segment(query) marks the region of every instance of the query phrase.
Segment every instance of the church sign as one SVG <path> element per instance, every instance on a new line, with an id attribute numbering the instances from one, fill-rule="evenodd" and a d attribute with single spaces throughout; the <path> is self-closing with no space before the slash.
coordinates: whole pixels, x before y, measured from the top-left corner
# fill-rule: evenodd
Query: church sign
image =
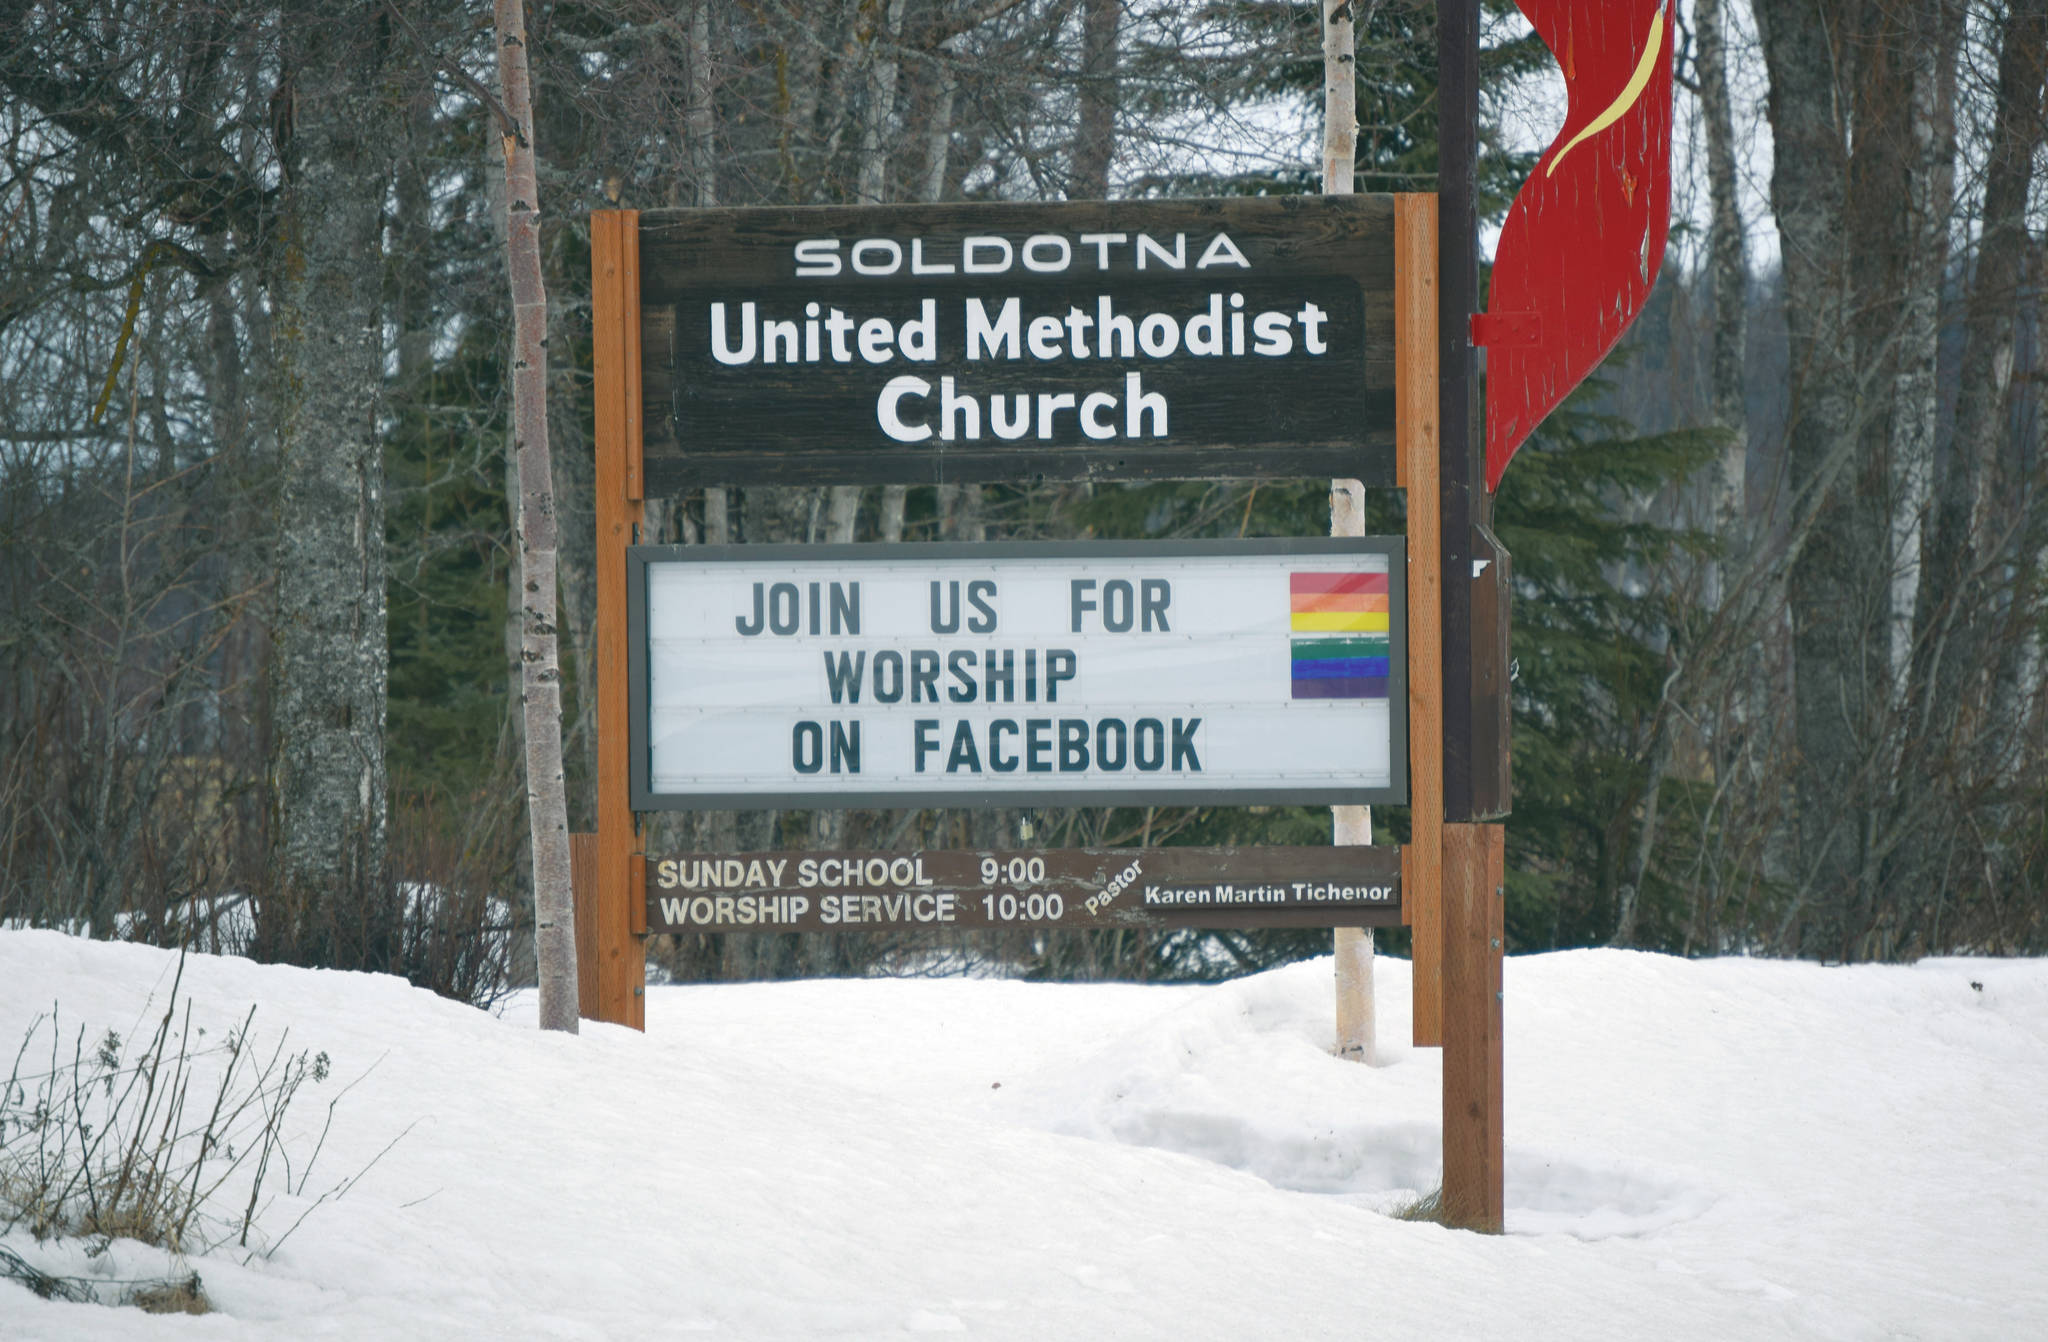
<path id="1" fill-rule="evenodd" d="M 658 495 L 709 483 L 933 483 L 1004 479 L 1347 476 L 1391 486 L 1394 473 L 1393 205 L 1390 196 L 1153 202 L 731 209 L 668 212 L 642 221 L 645 464 L 647 488 Z"/>

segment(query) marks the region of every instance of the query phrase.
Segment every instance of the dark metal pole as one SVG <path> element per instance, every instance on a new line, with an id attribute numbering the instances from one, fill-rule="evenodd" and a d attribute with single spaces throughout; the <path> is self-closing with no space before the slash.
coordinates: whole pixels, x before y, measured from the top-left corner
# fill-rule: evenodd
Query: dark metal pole
<path id="1" fill-rule="evenodd" d="M 1478 311 L 1479 283 L 1475 174 L 1480 0 L 1439 0 L 1439 335 L 1441 547 L 1442 561 L 1443 768 L 1445 821 L 1458 822 L 1476 819 L 1474 790 L 1473 595 L 1474 528 L 1479 522 L 1483 483 L 1476 351 L 1471 341 L 1471 315 Z"/>

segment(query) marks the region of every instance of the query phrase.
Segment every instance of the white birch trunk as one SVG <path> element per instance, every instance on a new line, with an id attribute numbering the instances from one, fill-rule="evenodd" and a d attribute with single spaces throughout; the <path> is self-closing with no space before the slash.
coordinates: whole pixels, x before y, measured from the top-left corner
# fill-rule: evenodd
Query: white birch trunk
<path id="1" fill-rule="evenodd" d="M 1900 688 L 1904 688 L 1915 624 L 1915 602 L 1919 591 L 1923 523 L 1930 507 L 1937 408 L 1936 369 L 1940 298 L 1948 254 L 1948 231 L 1953 211 L 1955 131 L 1954 122 L 1955 43 L 1960 37 L 1961 7 L 1957 0 L 1925 0 L 1915 8 L 1909 119 L 1911 142 L 1908 170 L 1909 277 L 1900 310 L 1899 355 L 1893 381 L 1893 416 L 1890 447 L 1893 474 L 1891 666 Z"/>
<path id="2" fill-rule="evenodd" d="M 949 68 L 941 67 L 932 101 L 928 124 L 925 129 L 926 155 L 919 197 L 922 201 L 935 203 L 943 199 L 949 161 L 956 82 Z M 883 488 L 879 527 L 880 539 L 886 543 L 899 543 L 903 541 L 907 487 L 896 483 Z"/>
<path id="3" fill-rule="evenodd" d="M 1353 0 L 1323 0 L 1325 121 L 1323 147 L 1323 185 L 1325 194 L 1349 194 L 1353 190 L 1357 126 Z M 1338 928 L 1334 934 L 1336 986 L 1336 1053 L 1341 1057 L 1370 1064 L 1377 1061 L 1373 971 L 1374 943 L 1370 928 Z M 1354 479 L 1331 481 L 1331 536 L 1363 536 L 1363 485 Z M 1340 846 L 1371 843 L 1371 808 L 1359 806 L 1333 806 L 1333 843 Z"/>
<path id="4" fill-rule="evenodd" d="M 1370 928 L 1336 928 L 1333 935 L 1336 984 L 1336 1051 L 1339 1057 L 1369 1064 L 1377 1064 L 1373 934 Z M 1364 536 L 1363 514 L 1364 486 L 1358 480 L 1334 480 L 1330 492 L 1332 537 Z M 1334 846 L 1370 845 L 1373 835 L 1371 808 L 1366 806 L 1332 806 Z"/>
<path id="5" fill-rule="evenodd" d="M 880 204 L 886 193 L 889 161 L 888 130 L 894 117 L 899 68 L 895 53 L 902 26 L 905 0 L 891 0 L 884 12 L 883 29 L 862 34 L 867 68 L 866 102 L 863 110 L 860 155 L 856 185 L 856 199 L 859 204 Z M 858 486 L 836 486 L 831 489 L 826 539 L 833 544 L 853 542 L 861 492 Z"/>
<path id="6" fill-rule="evenodd" d="M 546 411 L 546 297 L 542 279 L 531 103 L 522 0 L 494 0 L 494 14 L 501 98 L 517 132 L 505 137 L 507 260 L 513 308 L 513 421 L 520 487 L 518 525 L 522 598 L 522 692 L 528 808 L 531 828 L 540 1026 L 547 1030 L 578 1032 L 578 991 L 565 784 L 561 750 L 560 677 L 556 641 L 556 530 Z"/>
<path id="7" fill-rule="evenodd" d="M 954 104 L 958 85 L 950 69 L 942 71 L 927 133 L 927 148 L 925 172 L 921 198 L 929 203 L 943 200 L 949 163 Z"/>

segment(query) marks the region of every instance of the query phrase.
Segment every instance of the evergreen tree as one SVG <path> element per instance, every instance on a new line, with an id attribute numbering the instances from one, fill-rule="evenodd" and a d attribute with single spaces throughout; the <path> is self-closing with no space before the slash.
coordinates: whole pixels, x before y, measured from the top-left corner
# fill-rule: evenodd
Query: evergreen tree
<path id="1" fill-rule="evenodd" d="M 1566 401 L 1519 451 L 1497 494 L 1494 528 L 1510 553 L 1513 576 L 1513 816 L 1507 828 L 1507 923 L 1511 950 L 1606 943 L 1614 928 L 1626 857 L 1641 825 L 1651 733 L 1667 679 L 1683 654 L 1684 631 L 1698 622 L 1685 585 L 1669 581 L 1672 573 L 1712 552 L 1710 534 L 1666 526 L 1632 504 L 1653 498 L 1717 460 L 1719 436 L 1709 430 L 1683 430 L 1642 438 L 1623 420 L 1591 410 L 1607 389 L 1597 376 Z M 1682 933 L 1659 900 L 1651 897 L 1647 944 L 1674 944 Z"/>

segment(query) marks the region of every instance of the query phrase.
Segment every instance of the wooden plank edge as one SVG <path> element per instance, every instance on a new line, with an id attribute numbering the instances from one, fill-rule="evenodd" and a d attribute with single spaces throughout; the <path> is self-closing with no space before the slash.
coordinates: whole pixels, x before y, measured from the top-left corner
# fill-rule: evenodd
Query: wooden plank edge
<path id="1" fill-rule="evenodd" d="M 1503 827 L 1497 824 L 1458 824 L 1445 826 L 1445 1033 L 1442 1076 L 1443 1168 L 1443 1212 L 1446 1225 L 1497 1235 L 1504 1227 L 1504 1176 Z"/>
<path id="2" fill-rule="evenodd" d="M 1404 912 L 1411 927 L 1412 1042 L 1415 1047 L 1439 1046 L 1443 1039 L 1442 957 L 1443 783 L 1442 741 L 1441 542 L 1438 507 L 1438 425 L 1437 197 L 1426 193 L 1405 193 L 1395 197 L 1397 389 L 1397 447 L 1400 481 L 1408 493 L 1408 610 L 1411 839 L 1403 870 Z"/>
<path id="3" fill-rule="evenodd" d="M 632 855 L 637 846 L 628 790 L 627 696 L 625 630 L 625 553 L 641 515 L 639 503 L 626 497 L 632 426 L 639 419 L 627 396 L 638 375 L 629 354 L 637 348 L 637 275 L 630 252 L 638 236 L 634 213 L 614 210 L 592 215 L 596 593 L 595 667 L 598 721 L 596 898 L 593 925 L 596 1019 L 637 1027 L 645 961 L 632 929 L 635 921 Z"/>

